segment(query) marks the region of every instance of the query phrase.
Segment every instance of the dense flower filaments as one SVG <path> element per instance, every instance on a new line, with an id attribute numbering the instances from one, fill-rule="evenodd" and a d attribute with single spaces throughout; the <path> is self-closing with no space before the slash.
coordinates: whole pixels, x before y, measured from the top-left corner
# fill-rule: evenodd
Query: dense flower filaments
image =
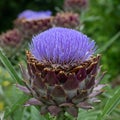
<path id="1" fill-rule="evenodd" d="M 93 108 L 91 103 L 99 101 L 95 96 L 101 93 L 101 89 L 105 85 L 98 85 L 103 75 L 99 76 L 100 69 L 99 65 L 100 55 L 94 55 L 95 49 L 95 42 L 90 40 L 87 36 L 77 31 L 71 29 L 63 28 L 53 28 L 44 32 L 33 37 L 32 42 L 30 46 L 30 51 L 26 51 L 27 61 L 27 66 L 28 72 L 24 72 L 27 71 L 21 67 L 25 83 L 27 87 L 19 85 L 16 86 L 26 93 L 31 95 L 33 97 L 25 105 L 39 105 L 41 114 L 51 113 L 53 115 L 57 116 L 61 113 L 67 112 L 71 114 L 76 118 L 78 114 L 78 108 L 82 108 L 89 109 Z"/>
<path id="2" fill-rule="evenodd" d="M 27 11 L 24 11 L 18 15 L 18 18 L 14 21 L 15 27 L 16 27 L 23 33 L 25 37 L 29 39 L 29 37 L 30 39 L 32 35 L 33 37 L 33 35 L 43 31 L 51 27 L 52 27 L 51 20 L 52 20 L 51 13 L 50 11 L 38 11 L 38 12 L 30 10 L 25 10 Z"/>
<path id="3" fill-rule="evenodd" d="M 31 45 L 31 52 L 34 56 L 34 57 L 40 61 L 44 61 L 52 63 L 61 64 L 66 64 L 78 62 L 83 62 L 91 57 L 92 55 L 95 51 L 95 42 L 89 40 L 91 39 L 81 33 L 71 29 L 61 28 L 54 28 L 49 30 L 45 32 L 43 33 L 45 34 L 40 34 L 35 37 L 33 37 L 33 42 Z M 50 37 L 45 37 L 45 36 L 49 36 Z M 57 39 L 56 37 L 57 35 Z"/>
<path id="4" fill-rule="evenodd" d="M 79 15 L 75 13 L 69 12 L 64 12 L 62 13 L 57 13 L 57 14 L 53 19 L 53 24 L 56 26 L 62 27 L 73 28 L 77 28 L 79 25 L 80 24 L 79 19 Z"/>

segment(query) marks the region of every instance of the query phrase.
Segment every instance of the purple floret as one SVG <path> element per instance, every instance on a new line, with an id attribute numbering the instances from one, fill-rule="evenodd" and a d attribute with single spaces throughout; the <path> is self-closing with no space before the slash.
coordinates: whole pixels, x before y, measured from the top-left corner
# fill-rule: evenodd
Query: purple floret
<path id="1" fill-rule="evenodd" d="M 18 18 L 24 18 L 28 20 L 34 20 L 43 18 L 47 18 L 51 16 L 52 12 L 50 11 L 34 11 L 30 10 L 26 10 L 24 11 L 18 15 Z"/>
<path id="2" fill-rule="evenodd" d="M 94 53 L 96 49 L 95 47 L 95 43 L 92 39 L 92 42 L 89 37 L 88 37 L 82 33 L 75 30 L 70 29 L 66 28 L 56 27 L 57 28 L 52 28 L 33 37 L 32 42 L 32 43 L 30 46 L 30 50 L 34 57 L 40 61 L 47 61 L 51 63 L 60 64 L 69 64 L 75 62 L 83 62 L 89 59 Z"/>

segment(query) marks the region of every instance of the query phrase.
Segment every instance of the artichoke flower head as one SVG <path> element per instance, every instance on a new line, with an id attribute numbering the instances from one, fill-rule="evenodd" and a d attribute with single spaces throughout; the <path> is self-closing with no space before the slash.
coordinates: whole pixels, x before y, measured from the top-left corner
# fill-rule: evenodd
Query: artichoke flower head
<path id="1" fill-rule="evenodd" d="M 23 75 L 26 86 L 17 85 L 20 89 L 26 93 L 31 95 L 33 97 L 25 103 L 28 105 L 39 105 L 41 114 L 45 114 L 49 112 L 50 113 L 55 116 L 59 115 L 59 113 L 65 111 L 71 114 L 75 117 L 79 116 L 78 115 L 78 108 L 90 109 L 94 107 L 92 107 L 91 103 L 100 101 L 94 97 L 102 92 L 100 89 L 105 85 L 98 85 L 102 77 L 98 75 L 100 71 L 99 63 L 100 55 L 94 55 L 96 49 L 95 42 L 82 33 L 72 29 L 56 27 L 57 28 L 52 28 L 33 37 L 32 42 L 30 46 L 30 51 L 26 51 L 27 61 L 27 66 L 28 72 L 25 73 L 25 70 L 22 68 Z"/>
<path id="2" fill-rule="evenodd" d="M 18 18 L 21 19 L 23 18 L 29 20 L 35 20 L 45 18 L 50 17 L 52 13 L 51 11 L 36 11 L 30 10 L 26 10 L 24 11 L 18 15 Z"/>
<path id="3" fill-rule="evenodd" d="M 86 0 L 65 0 L 64 3 L 64 9 L 67 11 L 71 11 L 80 13 L 88 7 L 88 2 L 90 1 Z"/>
<path id="4" fill-rule="evenodd" d="M 79 18 L 80 18 L 79 14 L 71 12 L 58 12 L 54 18 L 53 19 L 53 25 L 58 27 L 62 27 L 76 29 L 80 27 L 80 22 Z"/>
<path id="5" fill-rule="evenodd" d="M 48 10 L 46 11 L 36 11 L 30 10 L 26 10 L 24 11 L 18 15 L 18 17 L 14 22 L 14 26 L 20 30 L 23 34 L 26 39 L 31 39 L 32 36 L 39 33 L 44 31 L 52 27 L 52 15 L 51 17 L 52 12 Z"/>

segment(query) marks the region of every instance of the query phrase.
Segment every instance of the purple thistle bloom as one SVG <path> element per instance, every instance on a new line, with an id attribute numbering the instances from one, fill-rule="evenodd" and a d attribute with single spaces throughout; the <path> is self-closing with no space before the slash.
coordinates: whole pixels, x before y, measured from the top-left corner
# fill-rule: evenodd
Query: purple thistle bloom
<path id="1" fill-rule="evenodd" d="M 80 32 L 71 29 L 65 28 L 56 27 L 48 30 L 39 34 L 32 39 L 32 43 L 30 46 L 30 51 L 26 51 L 27 65 L 27 71 L 21 66 L 22 73 L 25 84 L 28 87 L 17 85 L 18 88 L 31 96 L 32 94 L 32 98 L 27 101 L 25 105 L 27 106 L 31 105 L 35 105 L 40 106 L 40 113 L 43 115 L 49 113 L 54 116 L 58 116 L 56 117 L 60 119 L 60 115 L 66 112 L 77 118 L 78 114 L 78 108 L 88 109 L 92 109 L 94 107 L 90 104 L 100 101 L 95 97 L 102 93 L 102 89 L 105 85 L 99 83 L 103 77 L 105 73 L 101 74 L 101 68 L 99 65 L 100 55 L 94 55 L 95 50 L 95 42 Z"/>
<path id="2" fill-rule="evenodd" d="M 18 18 L 24 18 L 28 20 L 34 20 L 35 18 L 35 20 L 43 18 L 47 18 L 51 16 L 52 12 L 51 14 L 51 11 L 37 11 L 39 12 L 30 10 L 26 10 L 24 11 L 18 15 Z"/>
<path id="3" fill-rule="evenodd" d="M 78 62 L 83 62 L 89 59 L 94 53 L 96 49 L 95 47 L 95 43 L 92 39 L 92 41 L 85 35 L 80 32 L 79 32 L 75 30 L 65 28 L 55 27 L 57 28 L 53 28 L 41 33 L 41 34 L 36 35 L 32 40 L 32 45 L 31 43 L 30 48 L 31 52 L 36 59 L 40 61 L 46 61 L 51 63 L 60 64 L 68 64 Z"/>

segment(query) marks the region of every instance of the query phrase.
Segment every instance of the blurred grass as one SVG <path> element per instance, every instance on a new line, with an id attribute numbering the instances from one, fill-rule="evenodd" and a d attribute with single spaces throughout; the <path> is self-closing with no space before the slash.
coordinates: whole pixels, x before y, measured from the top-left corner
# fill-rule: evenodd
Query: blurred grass
<path id="1" fill-rule="evenodd" d="M 120 103 L 120 88 L 118 89 L 114 92 L 113 96 L 108 99 L 104 107 L 101 111 L 101 113 L 102 114 L 98 115 L 97 120 L 101 120 L 105 119 L 106 116 L 110 116 L 109 115 Z"/>
<path id="2" fill-rule="evenodd" d="M 18 75 L 18 74 L 8 59 L 4 54 L 1 49 L 0 51 L 0 59 L 1 61 L 7 69 L 14 80 L 20 84 L 22 84 L 22 81 Z"/>

